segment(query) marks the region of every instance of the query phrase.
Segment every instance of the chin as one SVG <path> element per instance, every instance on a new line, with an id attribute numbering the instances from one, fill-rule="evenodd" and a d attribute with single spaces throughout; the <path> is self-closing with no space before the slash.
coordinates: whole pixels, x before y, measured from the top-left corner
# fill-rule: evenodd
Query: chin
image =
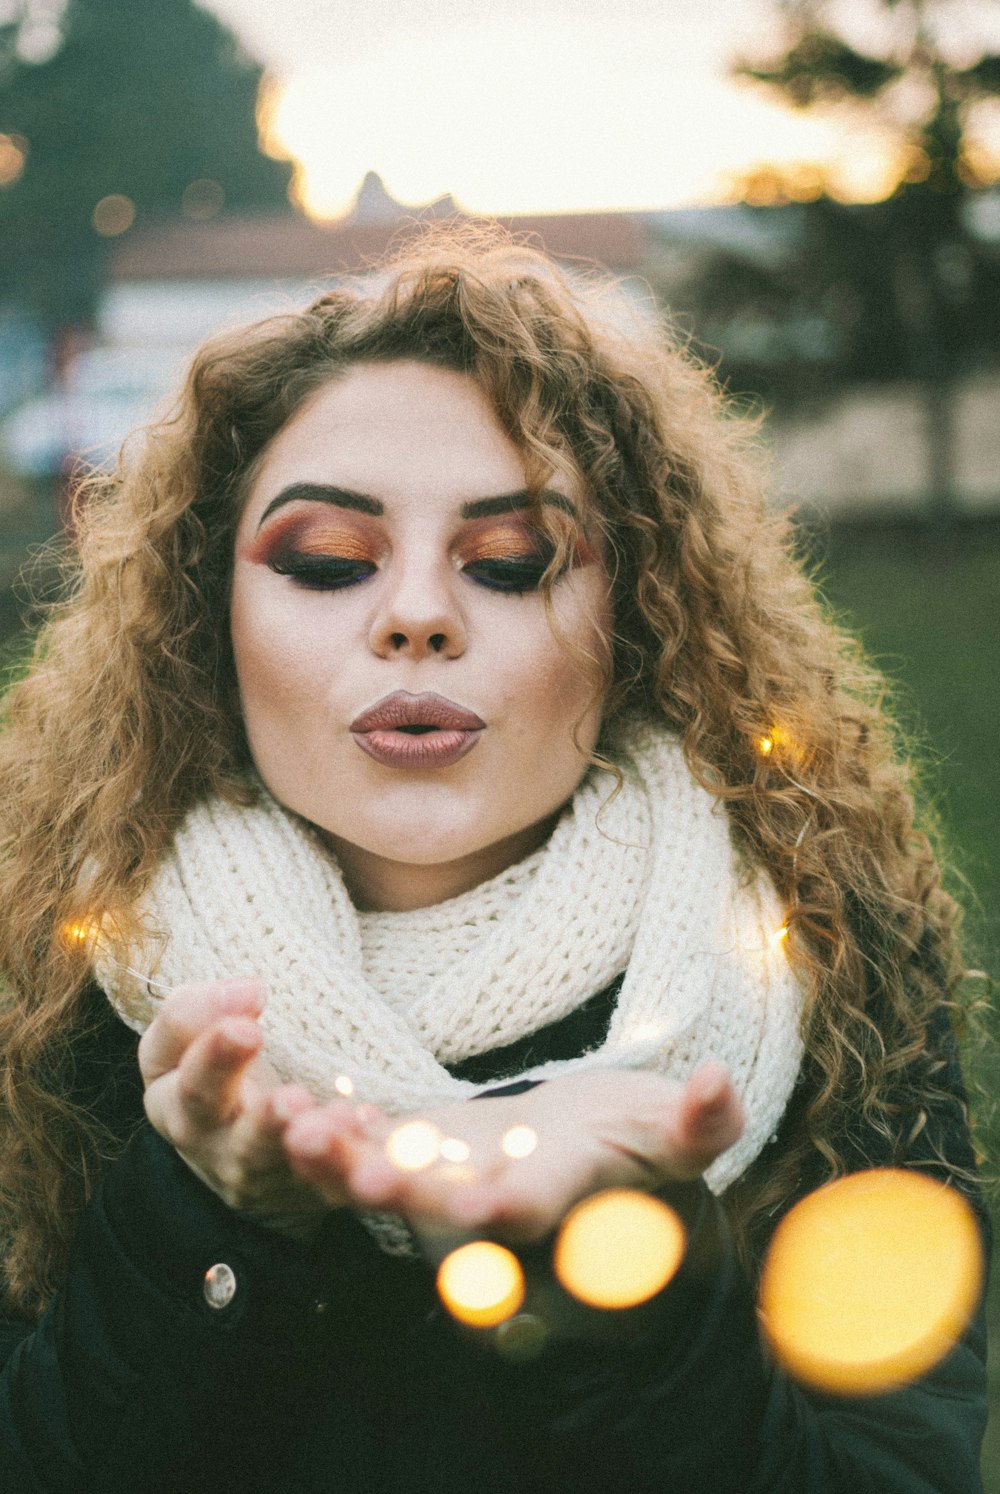
<path id="1" fill-rule="evenodd" d="M 482 855 L 486 855 L 496 842 L 492 839 L 484 843 L 478 838 L 427 836 L 412 841 L 409 836 L 402 843 L 398 837 L 385 840 L 379 839 L 370 844 L 353 843 L 370 856 L 401 865 L 423 868 L 443 867 L 457 863 L 473 860 Z"/>

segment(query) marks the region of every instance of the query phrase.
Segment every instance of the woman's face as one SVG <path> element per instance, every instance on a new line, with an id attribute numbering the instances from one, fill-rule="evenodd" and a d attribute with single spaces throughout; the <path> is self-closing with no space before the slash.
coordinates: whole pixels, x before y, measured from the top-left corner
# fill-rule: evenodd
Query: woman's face
<path id="1" fill-rule="evenodd" d="M 232 639 L 244 723 L 255 766 L 274 797 L 324 830 L 362 907 L 420 907 L 456 894 L 503 870 L 543 841 L 553 816 L 578 786 L 601 725 L 596 672 L 556 639 L 537 583 L 552 551 L 526 508 L 524 463 L 477 384 L 467 376 L 413 361 L 356 366 L 321 387 L 300 407 L 265 450 L 238 526 L 231 608 Z M 545 499 L 573 539 L 570 564 L 551 589 L 555 626 L 580 649 L 596 654 L 609 617 L 607 574 L 581 528 L 582 494 L 578 486 L 554 477 Z"/>

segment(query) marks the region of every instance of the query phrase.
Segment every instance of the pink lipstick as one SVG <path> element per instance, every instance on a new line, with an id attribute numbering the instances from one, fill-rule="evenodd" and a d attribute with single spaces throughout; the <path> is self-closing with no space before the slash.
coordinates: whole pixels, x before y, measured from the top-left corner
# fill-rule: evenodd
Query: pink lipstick
<path id="1" fill-rule="evenodd" d="M 412 694 L 397 690 L 356 717 L 349 729 L 357 745 L 376 761 L 386 766 L 406 768 L 443 767 L 456 762 L 474 747 L 486 725 L 478 715 L 435 693 Z"/>

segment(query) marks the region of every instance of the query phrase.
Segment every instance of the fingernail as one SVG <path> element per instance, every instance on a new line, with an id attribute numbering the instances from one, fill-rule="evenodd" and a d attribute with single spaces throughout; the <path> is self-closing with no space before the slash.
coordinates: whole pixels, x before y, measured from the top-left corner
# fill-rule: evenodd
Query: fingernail
<path id="1" fill-rule="evenodd" d="M 265 994 L 262 983 L 252 978 L 231 978 L 220 983 L 218 990 L 218 1001 L 223 1010 L 244 1011 L 251 1009 L 259 1013 L 264 1004 Z"/>
<path id="2" fill-rule="evenodd" d="M 698 1081 L 700 1092 L 698 1096 L 698 1102 L 704 1108 L 711 1108 L 719 1106 L 727 1097 L 729 1080 L 726 1071 L 715 1069 L 703 1072 Z"/>
<path id="3" fill-rule="evenodd" d="M 260 1044 L 260 1031 L 247 1021 L 241 1021 L 237 1017 L 218 1023 L 217 1031 L 227 1049 L 234 1053 L 245 1053 L 255 1050 Z"/>

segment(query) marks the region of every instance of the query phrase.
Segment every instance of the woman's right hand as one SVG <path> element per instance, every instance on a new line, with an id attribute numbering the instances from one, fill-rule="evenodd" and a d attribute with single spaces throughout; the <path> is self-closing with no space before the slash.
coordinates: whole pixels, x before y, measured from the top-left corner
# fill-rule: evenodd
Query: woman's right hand
<path id="1" fill-rule="evenodd" d="M 265 993 L 261 982 L 243 979 L 192 984 L 177 988 L 166 999 L 139 1044 L 139 1065 L 145 1087 L 145 1109 L 152 1126 L 171 1144 L 196 1175 L 231 1207 L 296 1238 L 307 1239 L 317 1230 L 324 1213 L 348 1199 L 328 1184 L 321 1193 L 291 1169 L 281 1142 L 291 1121 L 316 1103 L 302 1085 L 284 1084 L 262 1054 L 264 1038 L 258 1021 Z M 355 1106 L 344 1100 L 342 1120 L 345 1142 L 360 1124 Z"/>

